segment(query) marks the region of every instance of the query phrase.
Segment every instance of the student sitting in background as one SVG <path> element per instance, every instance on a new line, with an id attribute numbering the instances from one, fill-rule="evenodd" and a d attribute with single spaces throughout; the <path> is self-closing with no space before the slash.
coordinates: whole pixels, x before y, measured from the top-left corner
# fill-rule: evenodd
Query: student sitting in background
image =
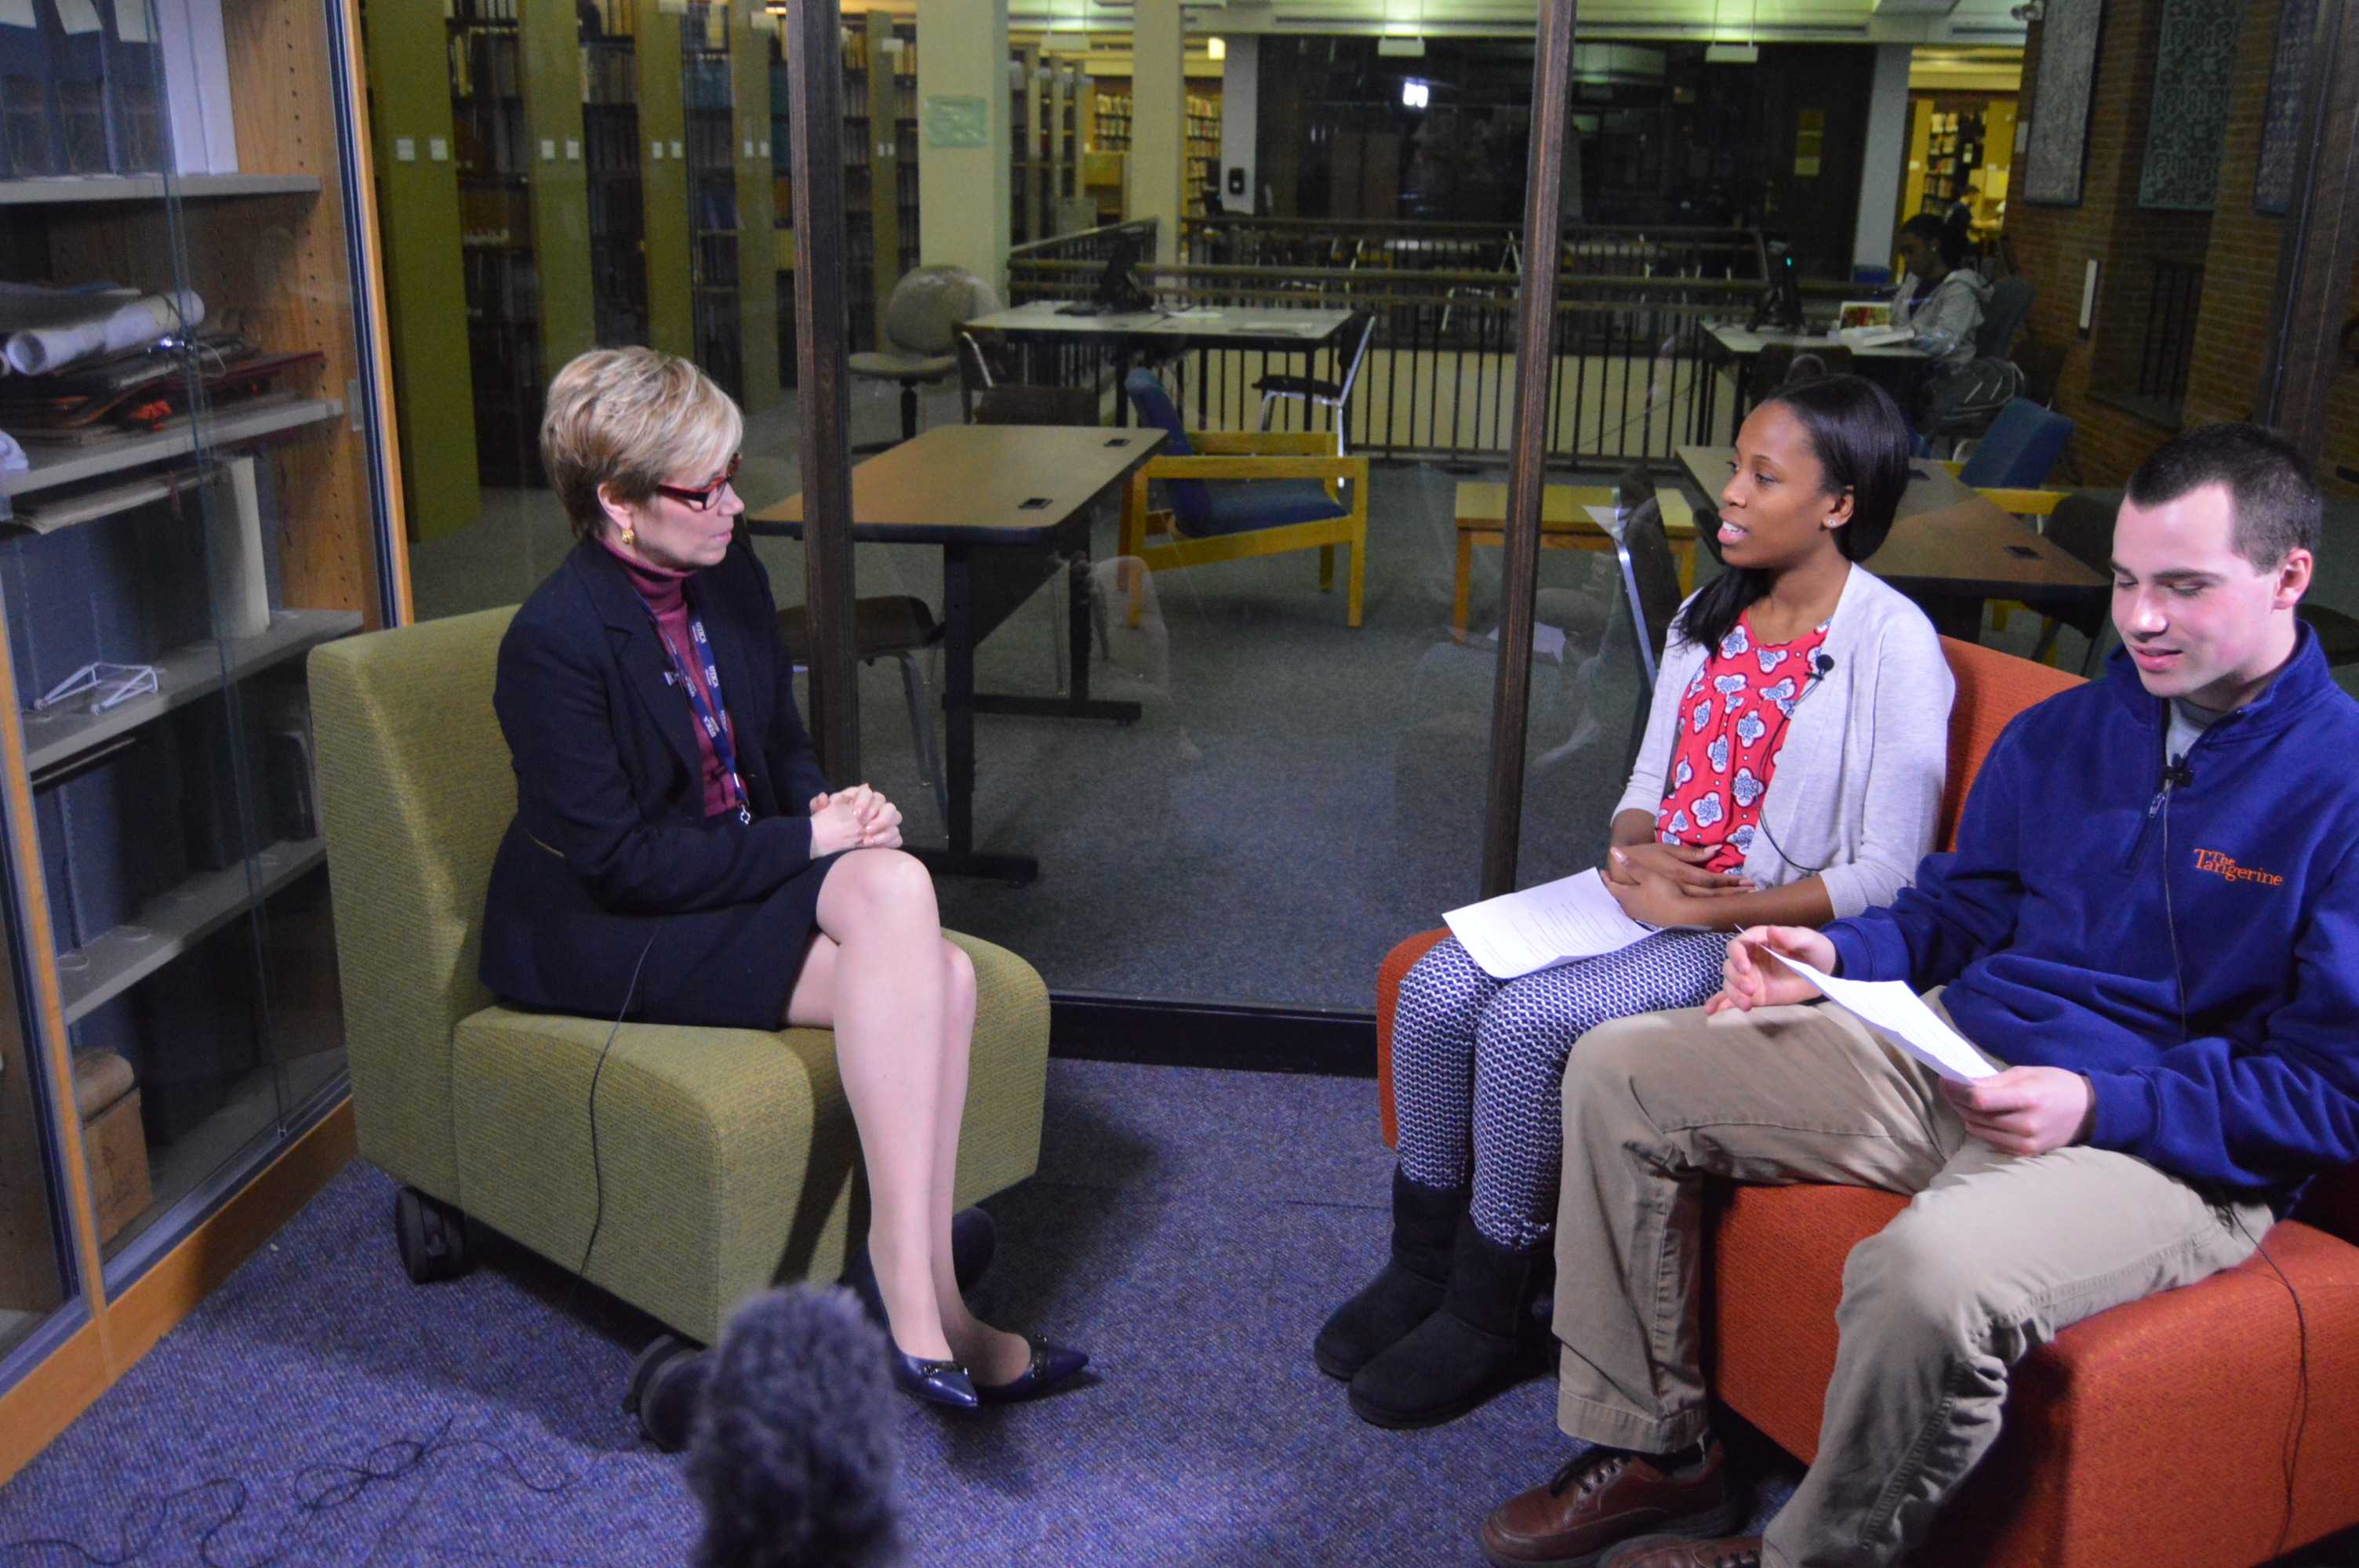
<path id="1" fill-rule="evenodd" d="M 1930 422 L 1926 416 L 1943 402 L 1946 384 L 1973 364 L 1991 286 L 1971 264 L 1973 250 L 1965 224 L 1954 209 L 1950 222 L 1922 213 L 1902 224 L 1896 245 L 1908 274 L 1900 299 L 1896 302 L 1895 321 L 1915 330 L 1914 346 L 1927 357 L 1924 371 L 1912 399 L 1920 429 Z"/>
<path id="2" fill-rule="evenodd" d="M 1857 566 L 1884 541 L 1908 479 L 1909 437 L 1896 405 L 1874 384 L 1849 375 L 1782 387 L 1745 419 L 1717 532 L 1727 569 L 1684 606 L 1671 631 L 1638 762 L 1613 820 L 1605 882 L 1631 917 L 1663 929 L 1625 948 L 1500 982 L 1453 937 L 1433 947 L 1405 978 L 1395 1019 L 1393 1060 L 1400 1135 L 1391 1260 L 1374 1281 L 1332 1314 L 1316 1339 L 1317 1365 L 1349 1383 L 1352 1409 L 1379 1426 L 1423 1427 L 1465 1413 L 1533 1368 L 1524 1327 L 1556 1200 L 1560 1153 L 1558 1090 L 1567 1057 L 1586 1032 L 1615 1017 L 1700 1003 L 1718 986 L 1726 931 L 1766 920 L 1814 925 L 1890 900 L 1931 842 L 1944 781 L 1951 676 L 1924 613 Z"/>

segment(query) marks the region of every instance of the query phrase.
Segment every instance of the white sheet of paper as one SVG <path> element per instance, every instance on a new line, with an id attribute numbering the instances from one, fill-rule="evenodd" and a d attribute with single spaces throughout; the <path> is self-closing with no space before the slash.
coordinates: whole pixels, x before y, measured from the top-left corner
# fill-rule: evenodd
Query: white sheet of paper
<path id="1" fill-rule="evenodd" d="M 1618 527 L 1619 518 L 1617 508 L 1614 505 L 1595 504 L 1584 504 L 1583 511 L 1592 521 L 1611 533 Z"/>
<path id="2" fill-rule="evenodd" d="M 1788 955 L 1780 955 L 1785 964 L 1817 987 L 1827 999 L 1883 1033 L 1909 1054 L 1947 1079 L 1962 1083 L 1995 1075 L 2001 1069 L 1951 1027 L 1906 984 L 1898 981 L 1864 982 L 1826 975 Z"/>
<path id="3" fill-rule="evenodd" d="M 1563 628 L 1544 622 L 1534 625 L 1534 651 L 1536 655 L 1561 661 L 1568 644 L 1568 636 Z M 1499 629 L 1494 628 L 1484 638 L 1495 644 L 1499 641 Z"/>
<path id="4" fill-rule="evenodd" d="M 1651 934 L 1652 929 L 1630 918 L 1604 885 L 1599 871 L 1593 870 L 1448 912 L 1444 918 L 1451 930 L 1478 965 L 1495 979 L 1509 979 L 1577 959 L 1614 951 Z"/>

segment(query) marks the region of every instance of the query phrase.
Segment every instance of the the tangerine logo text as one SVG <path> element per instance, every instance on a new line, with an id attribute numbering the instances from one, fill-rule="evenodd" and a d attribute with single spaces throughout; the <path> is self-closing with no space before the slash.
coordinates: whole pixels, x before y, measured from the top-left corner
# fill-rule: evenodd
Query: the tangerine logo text
<path id="1" fill-rule="evenodd" d="M 2217 875 L 2231 882 L 2245 881 L 2268 887 L 2283 886 L 2284 878 L 2280 875 L 2258 869 L 2241 866 L 2231 857 L 2222 852 L 2199 848 L 2194 852 L 2195 866 L 2199 871 Z"/>

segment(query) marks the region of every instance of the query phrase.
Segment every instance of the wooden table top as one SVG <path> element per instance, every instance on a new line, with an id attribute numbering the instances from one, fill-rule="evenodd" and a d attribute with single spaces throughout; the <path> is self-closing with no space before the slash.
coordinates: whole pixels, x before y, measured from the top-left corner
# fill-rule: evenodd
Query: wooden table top
<path id="1" fill-rule="evenodd" d="M 1864 565 L 1879 578 L 1902 589 L 2014 598 L 2025 593 L 2106 589 L 2108 579 L 1987 500 L 1943 469 L 1925 460 L 1916 460 L 1890 535 Z M 1735 449 L 1728 447 L 1680 447 L 1677 454 L 1688 475 L 1707 499 L 1707 517 L 1728 478 Z"/>
<path id="2" fill-rule="evenodd" d="M 1237 343 L 1266 343 L 1313 349 L 1340 334 L 1351 316 L 1348 310 L 1316 308 L 1288 309 L 1212 308 L 1177 311 L 1144 311 L 1096 316 L 1060 315 L 1058 301 L 1036 301 L 963 322 L 966 330 L 1129 338 L 1193 339 Z"/>
<path id="3" fill-rule="evenodd" d="M 1148 460 L 1165 438 L 1160 430 L 1105 427 L 938 426 L 855 465 L 852 472 L 853 536 L 866 542 L 1023 544 L 1036 543 Z M 800 536 L 804 498 L 799 493 L 746 518 L 756 531 Z"/>
<path id="4" fill-rule="evenodd" d="M 1611 486 L 1544 485 L 1542 514 L 1542 534 L 1604 533 L 1603 528 L 1586 513 L 1587 506 L 1614 506 L 1617 493 Z M 1507 483 L 1497 481 L 1462 481 L 1456 485 L 1454 508 L 1459 531 L 1497 531 L 1505 525 Z M 1693 537 L 1695 527 L 1693 518 L 1665 508 L 1663 514 L 1666 535 L 1673 538 Z"/>

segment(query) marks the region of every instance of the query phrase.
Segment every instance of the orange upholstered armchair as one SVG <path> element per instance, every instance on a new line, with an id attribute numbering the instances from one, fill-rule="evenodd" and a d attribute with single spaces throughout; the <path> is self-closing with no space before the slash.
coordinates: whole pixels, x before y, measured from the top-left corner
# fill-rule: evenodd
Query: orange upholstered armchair
<path id="1" fill-rule="evenodd" d="M 2066 1330 L 2016 1369 L 2003 1436 L 1950 1509 L 1921 1561 L 1961 1568 L 2243 1568 L 2359 1522 L 2359 1166 L 2321 1177 L 2298 1211 L 2264 1238 L 2267 1255 L 2199 1283 L 2112 1310 Z M 1795 1456 L 1814 1458 L 1824 1389 L 1833 1363 L 1843 1266 L 1854 1244 L 1882 1227 L 1906 1203 L 1891 1193 L 1839 1186 L 1760 1187 L 1715 1183 L 1707 1304 L 1714 1394 Z M 1990 747 L 2012 715 L 2078 681 L 2043 665 L 1946 638 L 1943 646 L 1957 683 L 1940 846 L 1950 847 L 1964 797 Z M 1402 942 L 1381 964 L 1377 990 L 1380 1109 L 1386 1141 L 1397 1141 L 1390 1065 L 1391 1022 L 1401 977 L 1445 932 L 1437 929 Z M 2307 1411 L 2296 1462 L 2288 1464 L 2306 1357 L 2288 1284 L 2298 1292 L 2306 1325 Z"/>

